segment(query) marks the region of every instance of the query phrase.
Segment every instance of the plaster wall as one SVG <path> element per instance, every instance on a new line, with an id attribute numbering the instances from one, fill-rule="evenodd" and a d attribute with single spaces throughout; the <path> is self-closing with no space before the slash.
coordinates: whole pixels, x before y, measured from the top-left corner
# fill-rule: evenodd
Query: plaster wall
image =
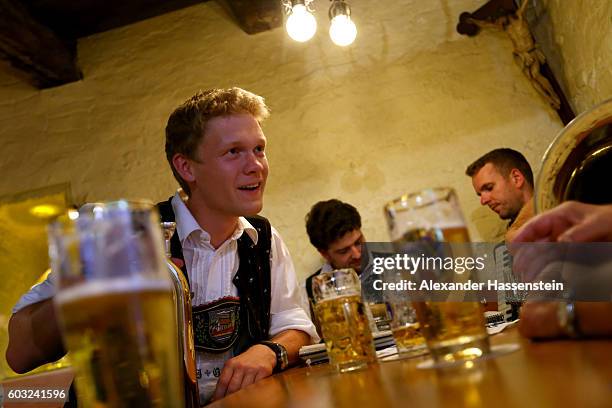
<path id="1" fill-rule="evenodd" d="M 612 2 L 605 0 L 543 0 L 532 3 L 532 25 L 539 44 L 545 53 L 552 69 L 555 74 L 576 114 L 579 114 L 599 103 L 612 97 Z"/>

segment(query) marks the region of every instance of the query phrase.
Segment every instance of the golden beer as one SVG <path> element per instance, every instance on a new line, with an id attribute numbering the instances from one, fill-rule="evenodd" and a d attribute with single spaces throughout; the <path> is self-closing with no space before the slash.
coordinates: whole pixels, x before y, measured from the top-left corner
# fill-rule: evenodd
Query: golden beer
<path id="1" fill-rule="evenodd" d="M 419 352 L 421 347 L 425 342 L 420 330 L 420 324 L 418 323 L 416 313 L 410 301 L 402 298 L 392 297 L 390 301 L 393 317 L 391 324 L 391 331 L 399 353 L 405 355 L 410 354 L 416 347 Z"/>
<path id="2" fill-rule="evenodd" d="M 328 355 L 330 359 L 330 364 L 334 365 L 339 371 L 344 372 L 362 368 L 368 363 L 377 360 L 368 320 L 364 306 L 359 295 L 349 295 L 319 301 L 316 305 L 315 310 L 318 319 L 321 325 L 322 335 L 325 341 Z"/>
<path id="3" fill-rule="evenodd" d="M 420 324 L 418 323 L 408 324 L 398 327 L 392 328 L 392 334 L 398 350 L 399 354 L 411 352 L 416 347 L 423 345 L 425 341 L 420 329 Z"/>
<path id="4" fill-rule="evenodd" d="M 421 279 L 427 279 L 428 274 L 440 278 L 443 272 L 441 257 L 472 257 L 472 252 L 468 245 L 459 245 L 451 247 L 437 246 L 433 245 L 429 248 L 428 243 L 469 243 L 470 239 L 455 192 L 450 188 L 433 188 L 402 196 L 386 205 L 385 210 L 392 242 L 398 250 L 410 249 L 413 242 L 421 243 L 426 252 L 431 249 L 432 253 L 428 255 L 427 264 L 422 270 Z M 489 353 L 489 345 L 484 318 L 484 308 L 480 302 L 463 302 L 464 293 L 460 291 L 449 292 L 445 302 L 423 301 L 412 302 L 420 325 L 421 332 L 434 359 L 439 362 L 449 362 L 476 358 Z M 469 280 L 470 271 L 456 269 L 450 276 L 455 283 Z M 440 254 L 441 248 L 449 253 Z"/>
<path id="5" fill-rule="evenodd" d="M 469 236 L 467 228 L 462 225 L 457 225 L 453 226 L 449 226 L 430 228 L 419 228 L 410 230 L 403 234 L 403 237 L 393 242 L 394 247 L 401 252 L 404 247 L 411 242 L 434 243 L 463 244 L 469 242 Z M 471 258 L 473 254 L 469 245 L 459 245 L 449 246 L 437 247 L 434 254 L 427 254 L 429 259 L 421 266 L 424 270 L 433 271 L 437 270 L 439 271 L 443 270 L 444 258 Z M 461 276 L 465 270 L 461 270 L 461 272 L 454 275 L 453 277 L 455 281 L 465 280 L 469 277 L 469 273 Z M 423 248 L 430 248 L 429 245 L 423 245 Z M 439 254 L 440 249 L 445 251 Z"/>
<path id="6" fill-rule="evenodd" d="M 412 302 L 417 314 L 418 320 L 421 324 L 421 331 L 434 358 L 438 361 L 450 362 L 460 360 L 477 358 L 489 352 L 488 336 L 485 326 L 483 305 L 477 302 L 468 302 L 454 301 L 440 302 L 427 301 L 423 302 Z M 459 243 L 464 243 L 470 241 L 466 226 L 454 226 L 437 228 L 411 230 L 404 234 L 403 238 L 394 244 L 401 245 L 406 242 L 421 241 Z M 459 246 L 453 248 L 454 252 L 444 256 L 467 257 L 472 255 L 468 248 Z M 468 275 L 455 275 L 456 279 L 467 279 Z M 456 249 L 463 249 L 459 254 Z"/>
<path id="7" fill-rule="evenodd" d="M 150 280 L 134 277 L 124 277 L 100 281 L 91 281 L 60 291 L 55 299 L 62 319 L 64 340 L 77 373 L 76 384 L 80 407 L 182 407 L 184 403 L 180 378 L 176 329 L 173 325 L 174 319 L 174 309 L 170 282 L 163 280 Z"/>
<path id="8" fill-rule="evenodd" d="M 369 307 L 377 331 L 389 330 L 389 326 L 391 319 L 389 314 L 388 307 L 387 303 L 371 303 L 373 302 L 367 304 L 367 307 Z"/>
<path id="9" fill-rule="evenodd" d="M 464 225 L 451 225 L 447 226 L 430 228 L 419 228 L 410 230 L 404 233 L 401 239 L 395 241 L 394 243 L 400 245 L 406 242 L 424 241 L 437 242 L 460 243 L 470 242 L 468 230 Z"/>
<path id="10" fill-rule="evenodd" d="M 477 358 L 488 353 L 489 349 L 488 335 L 485 328 L 484 309 L 480 303 L 474 302 L 413 302 L 419 320 L 422 324 L 421 329 L 433 357 L 438 361 L 449 362 Z"/>

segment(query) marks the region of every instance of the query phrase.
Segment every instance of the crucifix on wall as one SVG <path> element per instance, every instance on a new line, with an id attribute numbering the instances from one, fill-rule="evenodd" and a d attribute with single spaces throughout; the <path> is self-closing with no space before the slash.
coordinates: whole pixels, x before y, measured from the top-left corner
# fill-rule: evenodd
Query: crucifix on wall
<path id="1" fill-rule="evenodd" d="M 525 15 L 525 11 L 529 0 L 523 0 L 521 6 L 517 9 L 513 0 L 491 0 L 473 13 L 464 12 L 460 16 L 457 31 L 461 34 L 472 36 L 476 35 L 482 29 L 495 29 L 503 31 L 507 34 L 513 45 L 513 55 L 516 62 L 533 87 L 550 106 L 557 111 L 564 124 L 568 123 L 575 116 L 546 62 L 545 56 L 538 47 L 530 31 Z"/>

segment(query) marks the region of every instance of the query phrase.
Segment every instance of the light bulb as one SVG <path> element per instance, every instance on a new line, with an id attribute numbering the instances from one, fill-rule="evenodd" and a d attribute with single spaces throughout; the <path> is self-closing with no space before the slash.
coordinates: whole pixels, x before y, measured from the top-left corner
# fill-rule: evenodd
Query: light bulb
<path id="1" fill-rule="evenodd" d="M 331 38 L 334 43 L 339 46 L 345 46 L 349 45 L 354 42 L 357 34 L 357 30 L 355 25 L 349 16 L 342 14 L 338 14 L 331 20 L 331 24 L 329 32 Z"/>
<path id="2" fill-rule="evenodd" d="M 317 25 L 315 17 L 309 12 L 305 5 L 301 4 L 295 4 L 292 9 L 291 13 L 287 19 L 286 26 L 286 30 L 290 37 L 296 41 L 301 42 L 307 41 L 313 37 L 316 31 Z"/>

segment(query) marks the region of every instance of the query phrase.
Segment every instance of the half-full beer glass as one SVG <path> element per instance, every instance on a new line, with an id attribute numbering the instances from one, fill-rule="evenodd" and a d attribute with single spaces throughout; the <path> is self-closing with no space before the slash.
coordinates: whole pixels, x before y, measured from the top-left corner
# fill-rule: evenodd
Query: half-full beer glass
<path id="1" fill-rule="evenodd" d="M 313 278 L 312 286 L 315 303 L 315 313 L 320 323 L 323 337 L 331 365 L 341 372 L 346 372 L 366 367 L 368 363 L 376 360 L 375 349 L 365 306 L 361 297 L 361 290 L 359 278 L 353 269 L 341 269 L 328 272 L 323 272 Z"/>
<path id="2" fill-rule="evenodd" d="M 410 246 L 410 242 L 419 242 L 427 246 L 441 242 L 450 243 L 468 243 L 469 239 L 467 228 L 454 190 L 450 188 L 433 188 L 405 195 L 385 205 L 385 212 L 389 228 L 391 239 L 398 250 Z M 421 299 L 413 303 L 423 336 L 434 359 L 438 362 L 451 362 L 476 358 L 489 353 L 489 345 L 484 318 L 484 309 L 481 303 L 474 301 L 463 301 L 455 293 L 445 301 L 433 301 Z M 462 253 L 446 253 L 452 256 L 471 256 L 465 251 L 466 246 L 457 246 Z"/>
<path id="3" fill-rule="evenodd" d="M 89 205 L 78 213 L 74 211 L 49 226 L 49 249 L 53 273 L 58 274 L 58 291 L 54 299 L 61 325 L 63 338 L 76 373 L 76 386 L 80 407 L 184 407 L 180 374 L 172 288 L 164 262 L 161 234 L 156 214 L 149 203 L 118 201 L 112 203 Z"/>
<path id="4" fill-rule="evenodd" d="M 405 356 L 418 355 L 422 354 L 425 340 L 421 332 L 420 325 L 417 319 L 416 312 L 410 299 L 406 294 L 398 291 L 388 290 L 384 292 L 384 298 L 390 306 L 392 318 L 390 326 L 394 340 L 400 355 Z M 410 274 L 397 271 L 389 271 L 385 276 L 385 281 L 390 282 L 397 283 L 411 278 Z"/>

